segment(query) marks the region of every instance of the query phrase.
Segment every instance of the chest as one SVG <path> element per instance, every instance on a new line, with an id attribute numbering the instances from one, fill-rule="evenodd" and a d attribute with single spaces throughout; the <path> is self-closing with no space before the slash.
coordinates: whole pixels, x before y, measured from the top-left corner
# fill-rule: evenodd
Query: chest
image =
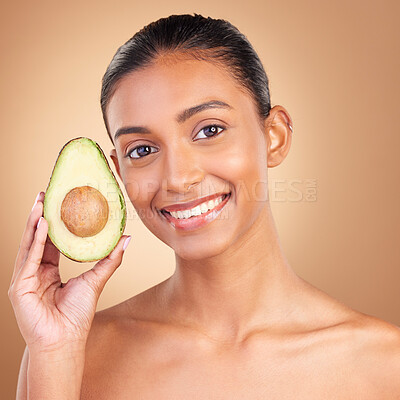
<path id="1" fill-rule="evenodd" d="M 335 359 L 323 353 L 288 353 L 260 347 L 257 351 L 237 351 L 225 350 L 209 352 L 196 349 L 189 350 L 167 349 L 163 352 L 150 352 L 146 354 L 126 352 L 117 352 L 107 358 L 102 365 L 97 365 L 96 372 L 84 382 L 86 396 L 81 399 L 150 400 L 192 400 L 255 400 L 262 399 L 275 400 L 352 399 L 356 398 L 366 400 L 372 398 L 368 383 L 357 377 L 352 366 L 342 362 L 340 357 Z"/>

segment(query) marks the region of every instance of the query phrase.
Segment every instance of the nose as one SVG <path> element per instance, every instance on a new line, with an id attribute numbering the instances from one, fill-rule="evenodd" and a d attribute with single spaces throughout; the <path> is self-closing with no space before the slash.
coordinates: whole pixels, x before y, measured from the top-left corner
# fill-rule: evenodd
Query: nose
<path id="1" fill-rule="evenodd" d="M 195 155 L 191 149 L 184 145 L 176 145 L 173 150 L 170 148 L 168 152 L 166 152 L 164 161 L 163 170 L 162 189 L 167 192 L 171 193 L 174 192 L 179 194 L 186 193 L 189 189 L 202 181 L 204 177 L 204 172 L 200 164 L 200 160 Z"/>

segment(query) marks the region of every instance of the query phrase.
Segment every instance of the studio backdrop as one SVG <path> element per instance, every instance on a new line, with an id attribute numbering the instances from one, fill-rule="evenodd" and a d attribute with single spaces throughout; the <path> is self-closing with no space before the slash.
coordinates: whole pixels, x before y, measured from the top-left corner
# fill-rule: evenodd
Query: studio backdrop
<path id="1" fill-rule="evenodd" d="M 292 116 L 294 132 L 290 152 L 282 164 L 269 170 L 269 190 L 271 206 L 285 254 L 298 275 L 353 308 L 400 325 L 400 266 L 399 225 L 400 183 L 399 42 L 399 2 L 386 0 L 298 1 L 294 0 L 202 1 L 185 0 L 179 1 L 77 1 L 24 1 L 3 3 L 1 15 L 1 89 L 0 93 L 1 121 L 1 253 L 2 257 L 0 303 L 3 323 L 1 333 L 1 399 L 14 399 L 20 361 L 25 345 L 19 331 L 7 293 L 22 232 L 37 193 L 46 189 L 58 152 L 67 141 L 78 136 L 87 136 L 98 142 L 108 156 L 112 147 L 103 124 L 99 100 L 102 76 L 117 48 L 147 23 L 170 14 L 195 13 L 229 20 L 248 36 L 260 56 L 269 78 L 272 105 L 282 104 Z M 128 220 L 125 232 L 133 237 L 122 264 L 108 282 L 100 298 L 98 308 L 103 309 L 126 299 L 169 277 L 174 271 L 174 253 L 146 229 L 128 201 Z M 62 257 L 60 270 L 63 282 L 90 268 L 93 264 L 79 264 Z"/>

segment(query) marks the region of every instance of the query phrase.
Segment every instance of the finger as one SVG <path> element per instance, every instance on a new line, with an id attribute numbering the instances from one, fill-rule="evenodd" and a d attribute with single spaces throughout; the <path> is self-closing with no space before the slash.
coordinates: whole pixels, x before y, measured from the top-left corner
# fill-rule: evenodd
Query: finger
<path id="1" fill-rule="evenodd" d="M 43 214 L 44 196 L 45 196 L 44 192 L 39 192 L 35 201 L 28 219 L 22 239 L 21 244 L 20 253 L 23 257 L 22 258 L 23 262 L 25 260 L 32 244 L 37 225 L 39 219 Z"/>
<path id="2" fill-rule="evenodd" d="M 29 277 L 34 275 L 37 271 L 41 263 L 45 245 L 46 243 L 48 227 L 47 221 L 42 217 L 40 217 L 37 228 L 35 233 L 33 242 L 26 259 L 16 276 L 15 281 L 22 280 Z"/>
<path id="3" fill-rule="evenodd" d="M 123 235 L 120 239 L 117 245 L 111 253 L 105 258 L 96 263 L 94 267 L 90 270 L 82 274 L 81 277 L 85 280 L 91 283 L 96 290 L 99 296 L 106 283 L 121 263 L 124 251 L 125 251 L 130 241 L 131 236 L 127 236 Z"/>
<path id="4" fill-rule="evenodd" d="M 37 196 L 31 212 L 28 218 L 20 244 L 19 250 L 16 259 L 15 266 L 12 279 L 12 283 L 14 281 L 27 256 L 33 241 L 36 228 L 39 219 L 43 213 L 43 209 L 44 193 L 40 191 Z"/>
<path id="5" fill-rule="evenodd" d="M 56 246 L 53 243 L 49 237 L 48 235 L 46 241 L 46 242 L 42 259 L 42 265 L 44 265 L 53 267 L 58 268 L 60 256 L 60 253 Z"/>

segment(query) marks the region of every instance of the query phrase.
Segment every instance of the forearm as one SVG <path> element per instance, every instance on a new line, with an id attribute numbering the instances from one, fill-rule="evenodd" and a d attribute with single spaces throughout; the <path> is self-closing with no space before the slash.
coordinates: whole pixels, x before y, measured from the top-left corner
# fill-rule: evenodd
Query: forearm
<path id="1" fill-rule="evenodd" d="M 55 352 L 30 352 L 27 373 L 27 400 L 79 400 L 84 369 L 85 357 L 85 348 L 74 349 L 65 349 Z"/>

